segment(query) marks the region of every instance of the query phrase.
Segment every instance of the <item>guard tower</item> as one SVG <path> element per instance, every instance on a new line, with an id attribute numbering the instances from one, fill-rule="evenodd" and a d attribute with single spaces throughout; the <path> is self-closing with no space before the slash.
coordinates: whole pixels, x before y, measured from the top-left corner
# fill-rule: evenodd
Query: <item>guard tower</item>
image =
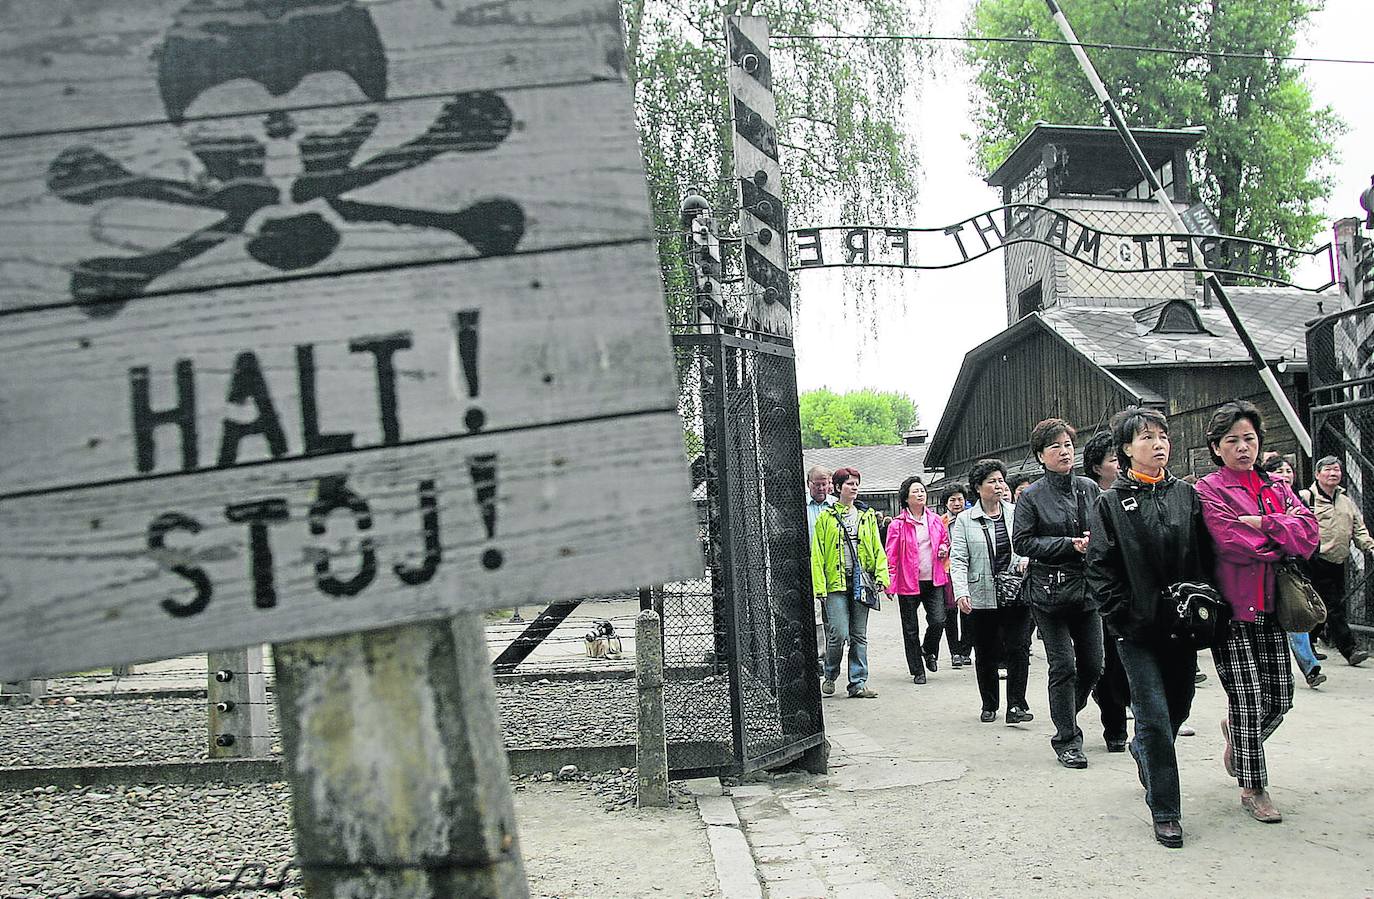
<path id="1" fill-rule="evenodd" d="M 1002 190 L 1003 204 L 1026 203 L 1051 207 L 1092 228 L 1120 234 L 1168 233 L 1174 230 L 1156 205 L 1120 137 L 1112 127 L 1036 124 L 986 181 Z M 1188 300 L 1195 294 L 1195 274 L 1186 271 L 1127 274 L 1102 272 L 1039 244 L 1021 243 L 1004 250 L 1007 321 L 1009 326 L 1033 311 L 1060 306 L 1113 307 L 1150 307 L 1173 300 Z M 1195 201 L 1187 155 L 1204 135 L 1203 127 L 1180 129 L 1132 129 L 1141 149 L 1164 189 L 1181 211 Z M 1139 262 L 1139 247 L 1134 241 L 1103 238 L 1102 251 L 1126 262 Z"/>

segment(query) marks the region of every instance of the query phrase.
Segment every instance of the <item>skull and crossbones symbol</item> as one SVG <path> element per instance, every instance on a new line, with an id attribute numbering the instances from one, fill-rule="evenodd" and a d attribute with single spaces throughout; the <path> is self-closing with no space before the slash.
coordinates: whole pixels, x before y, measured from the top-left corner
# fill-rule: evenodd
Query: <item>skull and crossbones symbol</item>
<path id="1" fill-rule="evenodd" d="M 442 154 L 478 152 L 498 147 L 510 134 L 514 122 L 508 104 L 493 92 L 475 91 L 456 94 L 445 102 L 434 121 L 419 136 L 357 162 L 357 155 L 380 121 L 375 111 L 364 112 L 340 130 L 303 130 L 300 111 L 277 107 L 253 122 L 262 128 L 256 135 L 187 133 L 187 147 L 204 168 L 200 177 L 185 181 L 136 174 L 102 151 L 87 145 L 68 147 L 49 166 L 47 184 L 55 195 L 74 204 L 91 205 L 118 199 L 139 199 L 211 211 L 223 217 L 175 242 L 140 255 L 95 257 L 78 262 L 73 271 L 70 292 L 83 310 L 91 316 L 114 315 L 126 299 L 144 294 L 151 282 L 236 237 L 246 238 L 246 251 L 257 262 L 280 271 L 298 271 L 320 264 L 338 248 L 342 236 L 330 220 L 443 230 L 461 238 L 481 256 L 510 254 L 524 235 L 525 217 L 521 205 L 507 198 L 484 199 L 458 211 L 416 209 L 348 199 L 348 194 L 428 163 Z M 243 78 L 256 83 L 275 99 L 291 93 L 308 75 L 341 74 L 373 104 L 387 99 L 387 57 L 371 14 L 355 0 L 193 0 L 178 14 L 158 52 L 158 85 L 169 122 L 186 125 L 190 106 L 207 91 Z M 297 160 L 285 176 L 270 169 L 275 155 Z"/>

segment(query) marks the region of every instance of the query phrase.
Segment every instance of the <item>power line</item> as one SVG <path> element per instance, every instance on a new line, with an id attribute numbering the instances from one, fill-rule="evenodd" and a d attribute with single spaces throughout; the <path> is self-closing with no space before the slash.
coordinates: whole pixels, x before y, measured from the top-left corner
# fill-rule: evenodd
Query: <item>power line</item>
<path id="1" fill-rule="evenodd" d="M 1079 42 L 1080 47 L 1112 51 L 1151 52 L 1193 58 L 1228 58 L 1271 61 L 1374 65 L 1374 60 L 1364 59 L 1299 56 L 1280 56 L 1270 53 L 1252 53 L 1233 51 L 1216 51 L 1093 42 Z M 852 40 L 937 41 L 1026 44 L 1056 46 L 1075 46 L 1070 42 L 1058 39 L 1022 37 L 984 37 L 969 35 L 846 34 L 770 34 L 771 41 L 795 40 Z"/>

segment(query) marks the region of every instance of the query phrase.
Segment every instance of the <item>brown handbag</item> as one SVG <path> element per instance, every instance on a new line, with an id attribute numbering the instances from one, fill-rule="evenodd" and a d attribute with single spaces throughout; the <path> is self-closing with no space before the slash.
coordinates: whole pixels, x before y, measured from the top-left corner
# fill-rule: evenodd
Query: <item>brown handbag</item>
<path id="1" fill-rule="evenodd" d="M 1320 596 L 1296 560 L 1289 560 L 1279 564 L 1276 569 L 1276 588 L 1275 614 L 1281 629 L 1291 633 L 1307 633 L 1327 619 L 1327 610 Z"/>

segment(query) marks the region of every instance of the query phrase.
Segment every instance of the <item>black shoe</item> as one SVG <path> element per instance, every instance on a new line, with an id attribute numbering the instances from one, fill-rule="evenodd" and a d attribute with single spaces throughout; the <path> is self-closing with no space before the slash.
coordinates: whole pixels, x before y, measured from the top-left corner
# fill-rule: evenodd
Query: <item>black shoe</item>
<path id="1" fill-rule="evenodd" d="M 985 723 L 990 723 L 996 720 L 997 714 L 996 710 L 983 709 L 980 714 L 980 722 Z"/>
<path id="2" fill-rule="evenodd" d="M 1176 820 L 1154 822 L 1153 829 L 1156 840 L 1163 845 L 1169 848 L 1181 848 L 1183 844 L 1183 833 L 1180 822 Z"/>
<path id="3" fill-rule="evenodd" d="M 1327 680 L 1327 676 L 1321 672 L 1320 665 L 1314 667 L 1305 675 L 1305 679 L 1308 686 L 1315 689 Z"/>
<path id="4" fill-rule="evenodd" d="M 963 657 L 958 655 L 952 655 L 950 663 L 952 669 L 958 669 L 964 666 Z"/>
<path id="5" fill-rule="evenodd" d="M 1207 676 L 1205 672 L 1197 671 L 1196 670 L 1194 680 L 1196 684 L 1200 684 L 1207 680 Z"/>
<path id="6" fill-rule="evenodd" d="M 1121 739 L 1109 739 L 1105 740 L 1108 753 L 1120 753 L 1126 751 L 1127 741 L 1123 738 Z"/>
<path id="7" fill-rule="evenodd" d="M 927 683 L 926 673 L 922 672 L 913 676 L 913 683 L 915 684 L 922 685 Z"/>
<path id="8" fill-rule="evenodd" d="M 1369 658 L 1368 652 L 1362 649 L 1356 649 L 1347 657 L 1347 661 L 1350 666 L 1358 666 Z"/>
<path id="9" fill-rule="evenodd" d="M 1058 754 L 1058 760 L 1061 765 L 1067 768 L 1078 769 L 1085 769 L 1088 765 L 1088 760 L 1081 750 L 1077 749 L 1066 749 Z"/>
<path id="10" fill-rule="evenodd" d="M 1327 654 L 1315 649 L 1314 646 L 1313 651 L 1314 657 L 1319 661 L 1324 661 L 1328 658 Z"/>
<path id="11" fill-rule="evenodd" d="M 936 654 L 925 654 L 924 659 L 925 665 L 928 670 L 933 673 L 938 671 L 938 660 Z"/>
<path id="12" fill-rule="evenodd" d="M 1011 724 L 1018 724 L 1034 720 L 1034 715 L 1026 710 L 1014 706 L 1008 708 L 1006 715 L 1006 723 Z"/>

